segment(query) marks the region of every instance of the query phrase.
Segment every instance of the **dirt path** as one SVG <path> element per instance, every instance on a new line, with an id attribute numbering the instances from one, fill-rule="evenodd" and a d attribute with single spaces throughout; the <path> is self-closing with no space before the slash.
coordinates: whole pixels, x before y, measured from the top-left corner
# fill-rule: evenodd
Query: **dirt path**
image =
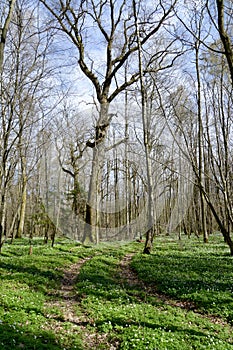
<path id="1" fill-rule="evenodd" d="M 91 259 L 90 257 L 79 260 L 79 262 L 74 264 L 70 266 L 68 270 L 65 270 L 64 275 L 61 281 L 60 289 L 50 295 L 55 299 L 50 301 L 44 307 L 55 307 L 59 308 L 62 312 L 62 318 L 63 322 L 68 321 L 74 323 L 80 324 L 81 320 L 75 316 L 73 308 L 77 302 L 76 301 L 76 294 L 74 290 L 75 283 L 77 279 L 80 270 L 83 264 L 87 261 Z M 52 314 L 48 314 L 47 317 L 51 318 L 54 317 L 55 319 L 59 317 Z"/>
<path id="2" fill-rule="evenodd" d="M 53 323 L 52 328 L 54 332 L 62 333 L 62 331 L 66 332 L 63 328 L 64 322 L 69 322 L 71 326 L 71 330 L 74 335 L 77 334 L 78 338 L 82 337 L 83 341 L 84 348 L 87 350 L 95 350 L 99 344 L 104 345 L 106 349 L 111 350 L 116 350 L 117 348 L 113 345 L 109 344 L 107 340 L 107 335 L 103 334 L 99 334 L 94 332 L 90 332 L 87 328 L 88 325 L 93 325 L 94 330 L 94 320 L 90 319 L 86 314 L 81 312 L 80 315 L 77 315 L 77 308 L 80 304 L 80 300 L 78 299 L 77 292 L 75 289 L 75 284 L 77 280 L 80 270 L 84 264 L 92 258 L 92 256 L 80 260 L 76 263 L 72 265 L 68 269 L 64 271 L 64 275 L 61 282 L 60 290 L 56 294 L 55 300 L 48 302 L 45 306 L 50 308 L 55 307 L 61 312 L 62 316 L 60 317 L 51 313 L 48 313 L 47 316 L 49 319 L 53 319 Z"/>
<path id="3" fill-rule="evenodd" d="M 80 260 L 76 263 L 71 265 L 69 269 L 65 270 L 64 275 L 61 281 L 61 285 L 59 290 L 52 294 L 53 299 L 45 304 L 45 309 L 47 312 L 46 317 L 51 320 L 45 328 L 52 330 L 56 333 L 65 333 L 64 325 L 65 321 L 70 323 L 70 330 L 74 335 L 76 334 L 79 338 L 86 334 L 86 325 L 92 323 L 84 313 L 77 315 L 77 310 L 76 308 L 78 303 L 77 298 L 77 294 L 74 287 L 81 268 L 91 257 L 87 257 Z M 50 311 L 54 308 L 60 312 L 53 313 Z M 90 342 L 90 348 L 92 345 Z"/>
<path id="4" fill-rule="evenodd" d="M 152 286 L 143 282 L 143 281 L 139 279 L 137 274 L 130 266 L 131 261 L 134 255 L 135 254 L 127 254 L 120 263 L 120 275 L 122 279 L 122 284 L 126 283 L 130 286 L 138 286 L 148 295 L 155 297 L 160 300 L 166 304 L 174 307 L 178 307 L 184 309 L 188 311 L 192 311 L 199 315 L 200 317 L 207 318 L 213 323 L 216 324 L 226 325 L 227 323 L 222 319 L 213 315 L 202 314 L 195 304 L 189 301 L 185 301 L 175 300 L 166 295 L 162 293 L 158 293 L 156 290 L 156 285 Z"/>
<path id="5" fill-rule="evenodd" d="M 107 339 L 107 334 L 100 333 L 88 330 L 88 325 L 92 325 L 94 331 L 94 320 L 90 319 L 80 308 L 80 312 L 77 316 L 77 311 L 80 301 L 77 297 L 77 291 L 74 289 L 81 267 L 93 257 L 87 257 L 70 266 L 64 273 L 60 289 L 57 294 L 57 298 L 46 305 L 50 307 L 55 307 L 60 310 L 62 315 L 60 318 L 56 315 L 50 314 L 48 313 L 47 317 L 53 319 L 52 326 L 54 332 L 66 332 L 64 328 L 64 322 L 69 322 L 71 326 L 71 331 L 73 334 L 83 338 L 85 349 L 97 349 L 100 345 L 105 347 L 106 350 L 117 350 L 119 344 L 110 344 Z M 192 311 L 196 313 L 201 317 L 208 318 L 211 322 L 220 324 L 224 326 L 225 322 L 221 319 L 213 316 L 202 315 L 193 303 L 186 301 L 182 301 L 174 300 L 163 294 L 157 292 L 155 286 L 148 285 L 139 279 L 136 273 L 129 265 L 134 254 L 127 254 L 120 262 L 118 271 L 122 288 L 128 289 L 126 286 L 137 286 L 148 295 L 152 296 L 170 306 L 182 308 L 188 311 Z"/>
<path id="6" fill-rule="evenodd" d="M 149 285 L 145 283 L 141 280 L 139 279 L 137 274 L 130 266 L 130 264 L 134 254 L 127 254 L 122 260 L 120 263 L 120 275 L 124 284 L 124 282 L 126 283 L 130 286 L 138 286 L 148 295 L 154 296 L 165 303 L 170 305 L 179 307 L 184 308 L 188 310 L 195 310 L 195 304 L 190 302 L 181 302 L 173 300 L 164 294 L 156 292 L 156 287 L 154 286 Z"/>

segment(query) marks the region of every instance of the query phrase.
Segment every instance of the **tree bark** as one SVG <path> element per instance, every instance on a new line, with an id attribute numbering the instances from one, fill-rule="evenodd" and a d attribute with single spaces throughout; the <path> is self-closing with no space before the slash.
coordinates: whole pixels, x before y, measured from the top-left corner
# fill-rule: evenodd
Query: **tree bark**
<path id="1" fill-rule="evenodd" d="M 201 91 L 201 81 L 200 76 L 199 59 L 199 55 L 200 43 L 196 40 L 195 47 L 195 64 L 196 68 L 197 86 L 197 103 L 198 125 L 198 182 L 200 194 L 200 199 L 201 221 L 201 225 L 204 244 L 208 242 L 208 234 L 206 224 L 206 205 L 204 196 L 202 188 L 205 188 L 204 171 L 204 155 L 203 132 L 202 110 Z"/>
<path id="2" fill-rule="evenodd" d="M 148 124 L 148 119 L 146 95 L 145 87 L 143 77 L 144 76 L 143 69 L 143 63 L 142 50 L 138 22 L 137 13 L 136 2 L 137 1 L 133 0 L 133 4 L 135 23 L 136 32 L 138 47 L 138 54 L 139 76 L 141 97 L 142 119 L 143 127 L 145 158 L 146 162 L 147 184 L 147 193 L 148 197 L 147 208 L 147 226 L 146 239 L 143 253 L 150 253 L 153 244 L 154 232 L 154 212 L 153 208 L 154 204 L 153 195 L 152 170 L 150 150 L 151 150 L 150 137 L 150 132 Z"/>
<path id="3" fill-rule="evenodd" d="M 225 28 L 224 21 L 224 0 L 216 0 L 217 9 L 218 17 L 218 27 L 220 38 L 222 42 L 224 49 L 224 54 L 227 60 L 228 65 L 231 77 L 232 85 L 233 83 L 233 54 L 232 43 L 230 37 Z"/>
<path id="4" fill-rule="evenodd" d="M 3 26 L 4 27 L 0 28 L 0 71 L 1 73 L 2 69 L 4 58 L 4 51 L 6 40 L 7 34 L 11 20 L 13 13 L 16 0 L 10 0 L 8 6 L 8 10 L 6 16 L 6 18 L 3 24 Z"/>
<path id="5" fill-rule="evenodd" d="M 26 164 L 26 159 L 23 155 L 23 159 L 21 159 L 22 164 L 22 172 L 21 185 L 22 183 L 21 195 L 20 212 L 18 228 L 16 236 L 16 238 L 21 238 L 23 234 L 24 230 L 25 216 L 26 212 L 27 196 L 27 183 Z"/>
<path id="6" fill-rule="evenodd" d="M 92 171 L 89 185 L 88 198 L 86 206 L 86 216 L 84 233 L 83 240 L 84 244 L 92 243 L 99 244 L 100 214 L 100 209 L 101 183 L 103 166 L 105 151 L 105 144 L 106 134 L 108 130 L 110 122 L 108 114 L 109 106 L 108 101 L 103 101 L 100 107 L 100 112 L 99 119 L 96 126 L 96 132 L 95 139 L 93 145 Z"/>

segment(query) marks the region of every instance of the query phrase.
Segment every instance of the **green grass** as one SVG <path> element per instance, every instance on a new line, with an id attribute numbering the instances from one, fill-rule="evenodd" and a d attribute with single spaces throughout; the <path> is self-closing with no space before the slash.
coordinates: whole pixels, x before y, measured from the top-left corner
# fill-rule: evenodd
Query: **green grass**
<path id="1" fill-rule="evenodd" d="M 118 255 L 109 255 L 97 256 L 84 265 L 78 281 L 77 290 L 81 297 L 83 307 L 93 321 L 92 326 L 93 332 L 100 332 L 107 333 L 112 342 L 119 341 L 119 349 L 149 349 L 154 350 L 177 349 L 213 349 L 220 350 L 233 349 L 232 328 L 228 325 L 216 324 L 199 314 L 194 312 L 164 304 L 161 300 L 147 294 L 139 288 L 120 283 L 118 272 L 119 259 L 126 253 L 125 246 L 118 249 Z M 176 297 L 175 290 L 183 289 L 187 295 L 187 290 L 189 271 L 192 277 L 192 260 L 187 259 L 185 267 L 181 261 L 172 266 L 173 262 L 177 261 L 178 257 L 183 255 L 177 242 L 169 244 L 158 239 L 156 250 L 151 256 L 136 254 L 132 264 L 135 270 L 139 271 L 142 279 L 149 280 L 151 284 L 157 283 L 157 276 L 161 277 L 158 281 L 167 287 L 162 290 Z M 204 268 L 203 263 L 201 268 L 200 264 L 209 258 L 209 250 L 200 244 L 200 249 L 207 255 L 194 264 L 200 269 Z M 191 246 L 196 243 L 192 241 L 186 251 L 187 256 L 194 254 Z M 209 284 L 212 279 L 211 271 L 217 271 L 211 265 Z M 223 256 L 231 264 L 231 257 Z M 205 272 L 208 267 L 205 262 Z M 221 256 L 221 245 L 219 253 Z M 168 260 L 165 259 L 168 253 Z M 232 306 L 229 305 L 229 312 Z M 185 282 L 182 280 L 186 276 Z"/>
<path id="2" fill-rule="evenodd" d="M 233 300 L 232 295 L 233 276 L 232 259 L 229 255 L 227 248 L 222 242 L 220 237 L 213 238 L 209 245 L 205 245 L 193 238 L 189 240 L 185 238 L 180 242 L 172 237 L 160 237 L 155 240 L 154 252 L 149 256 L 141 254 L 144 245 L 136 243 L 120 243 L 102 244 L 97 247 L 83 247 L 68 240 L 59 241 L 54 248 L 43 245 L 41 240 L 34 240 L 33 255 L 28 255 L 29 246 L 27 240 L 16 241 L 13 245 L 5 244 L 0 259 L 0 350 L 23 349 L 71 350 L 102 349 L 110 349 L 110 344 L 114 344 L 118 349 L 127 350 L 131 349 L 170 350 L 208 349 L 213 350 L 233 350 L 232 321 Z M 84 257 L 92 257 L 83 264 L 75 286 L 76 314 L 87 321 L 74 324 L 63 319 L 62 310 L 55 304 L 59 299 L 59 287 L 64 270 Z M 135 252 L 131 265 L 138 273 L 141 279 L 156 287 L 156 290 L 178 300 L 186 300 L 194 302 L 201 313 L 169 305 L 154 296 L 148 294 L 137 285 L 130 285 L 119 276 L 119 264 L 124 255 Z M 211 321 L 207 314 L 219 315 L 225 322 L 224 324 Z"/>
<path id="3" fill-rule="evenodd" d="M 90 249 L 81 248 L 68 241 L 62 242 L 53 248 L 44 245 L 42 240 L 34 240 L 33 255 L 28 255 L 29 247 L 28 240 L 20 240 L 11 245 L 7 244 L 3 246 L 3 251 L 0 257 L 0 345 L 0 349 L 8 350 L 13 349 L 65 349 L 67 345 L 75 343 L 81 344 L 81 338 L 74 341 L 67 332 L 58 334 L 54 331 L 55 327 L 55 321 L 47 318 L 48 309 L 44 307 L 45 303 L 51 299 L 50 294 L 59 289 L 61 278 L 63 274 L 63 270 L 78 259 L 90 254 Z"/>
<path id="4" fill-rule="evenodd" d="M 233 324 L 233 257 L 229 256 L 227 245 L 222 242 L 222 237 L 211 236 L 209 244 L 205 244 L 196 240 L 189 240 L 184 237 L 180 243 L 171 239 L 162 239 L 158 238 L 155 243 L 153 254 L 150 256 L 136 255 L 132 265 L 142 279 L 152 284 L 156 281 L 156 290 L 177 299 L 186 300 L 194 302 L 199 309 L 206 313 L 218 315 L 225 318 L 229 322 Z"/>

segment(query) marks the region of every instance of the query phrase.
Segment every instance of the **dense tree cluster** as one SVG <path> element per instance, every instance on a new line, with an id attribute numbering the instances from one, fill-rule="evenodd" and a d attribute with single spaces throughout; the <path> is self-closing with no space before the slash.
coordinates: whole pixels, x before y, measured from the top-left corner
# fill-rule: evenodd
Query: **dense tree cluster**
<path id="1" fill-rule="evenodd" d="M 194 234 L 208 242 L 208 236 L 215 231 L 221 232 L 233 255 L 231 232 L 233 227 L 233 156 L 232 117 L 233 55 L 232 44 L 233 6 L 230 1 L 160 0 L 153 1 L 119 0 L 32 0 L 3 0 L 0 6 L 0 248 L 7 238 L 44 236 L 46 243 L 50 237 L 53 243 L 57 232 L 84 243 L 145 237 L 144 252 L 150 253 L 155 235 L 176 231 L 179 237 L 183 231 L 187 235 Z"/>

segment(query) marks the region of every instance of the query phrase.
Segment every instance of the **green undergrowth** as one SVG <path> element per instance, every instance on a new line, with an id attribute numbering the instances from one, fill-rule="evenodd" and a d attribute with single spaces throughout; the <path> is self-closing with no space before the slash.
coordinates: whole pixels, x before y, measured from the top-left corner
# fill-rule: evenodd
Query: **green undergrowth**
<path id="1" fill-rule="evenodd" d="M 43 244 L 43 241 L 38 239 L 33 241 L 33 254 L 29 256 L 29 242 L 25 239 L 17 240 L 12 244 L 5 244 L 0 255 L 0 350 L 25 349 L 44 349 L 48 350 L 63 349 L 82 349 L 82 333 L 74 339 L 72 332 L 68 332 L 71 325 L 63 323 L 63 328 L 57 331 L 57 327 L 56 319 L 63 314 L 62 312 L 51 307 L 51 311 L 47 304 L 60 299 L 58 294 L 64 270 L 72 264 L 85 257 L 95 255 L 102 247 L 97 248 L 85 247 L 67 240 L 58 241 L 54 248 Z M 55 315 L 55 319 L 48 317 L 51 313 Z"/>
<path id="2" fill-rule="evenodd" d="M 149 256 L 139 254 L 134 256 L 132 266 L 138 274 L 141 279 L 152 285 L 156 284 L 156 290 L 166 294 L 176 299 L 190 301 L 194 303 L 198 309 L 205 313 L 217 315 L 226 319 L 229 323 L 233 324 L 233 258 L 229 254 L 229 249 L 223 241 L 222 237 L 217 235 L 212 235 L 207 245 L 195 238 L 189 239 L 184 236 L 180 241 L 168 237 L 158 238 L 155 241 L 153 253 Z"/>
<path id="3" fill-rule="evenodd" d="M 183 350 L 196 349 L 233 350 L 232 327 L 232 279 L 233 275 L 232 260 L 228 253 L 227 248 L 221 241 L 220 237 L 214 238 L 207 246 L 195 239 L 178 241 L 173 237 L 158 237 L 155 241 L 154 250 L 150 256 L 141 254 L 144 244 L 136 243 L 112 243 L 86 247 L 68 240 L 57 241 L 54 248 L 44 245 L 42 240 L 33 240 L 33 255 L 28 255 L 29 247 L 28 240 L 15 241 L 12 245 L 5 243 L 0 260 L 0 350 L 23 349 L 71 350 L 104 349 L 116 349 Z M 166 304 L 137 285 L 128 283 L 121 275 L 120 261 L 129 253 L 135 254 L 131 264 L 140 277 L 161 292 L 175 299 L 195 302 L 200 313 Z M 66 300 L 59 300 L 59 289 L 64 271 L 84 257 L 91 257 L 81 267 L 75 286 L 75 304 L 76 316 L 82 321 L 73 324 L 65 320 L 58 300 L 66 307 Z M 209 313 L 218 315 L 224 319 L 225 323 L 215 321 L 204 315 Z"/>
<path id="4" fill-rule="evenodd" d="M 98 255 L 84 265 L 80 273 L 76 289 L 81 301 L 82 307 L 92 320 L 89 331 L 106 334 L 113 344 L 118 344 L 117 348 L 126 350 L 133 349 L 169 350 L 190 349 L 209 349 L 222 350 L 233 349 L 232 329 L 230 324 L 217 323 L 199 313 L 166 304 L 159 299 L 148 294 L 138 286 L 127 284 L 119 275 L 119 261 L 125 253 L 125 246 L 121 254 L 121 247 L 114 253 Z M 166 248 L 166 242 L 157 243 L 156 250 L 150 257 L 137 252 L 133 262 L 134 268 L 138 270 L 142 279 L 149 280 L 153 284 L 157 283 L 158 270 L 162 281 L 170 288 L 169 283 L 170 276 L 179 277 L 179 270 L 175 270 L 175 266 L 171 266 L 172 261 L 164 261 L 163 256 L 171 249 L 170 256 L 182 254 L 178 242 L 174 242 L 172 248 Z M 206 253 L 204 260 L 208 260 L 209 252 L 207 248 L 202 248 Z M 155 257 L 160 254 L 160 260 L 153 264 Z M 190 265 L 186 263 L 185 271 L 187 276 Z M 230 265 L 232 259 L 224 255 Z M 96 342 L 94 348 L 101 349 Z M 138 252 L 138 247 L 134 246 L 134 250 Z M 164 288 L 163 292 L 170 292 Z M 180 279 L 184 278 L 182 273 Z M 174 268 L 173 274 L 170 272 Z M 188 255 L 189 248 L 186 251 Z"/>

